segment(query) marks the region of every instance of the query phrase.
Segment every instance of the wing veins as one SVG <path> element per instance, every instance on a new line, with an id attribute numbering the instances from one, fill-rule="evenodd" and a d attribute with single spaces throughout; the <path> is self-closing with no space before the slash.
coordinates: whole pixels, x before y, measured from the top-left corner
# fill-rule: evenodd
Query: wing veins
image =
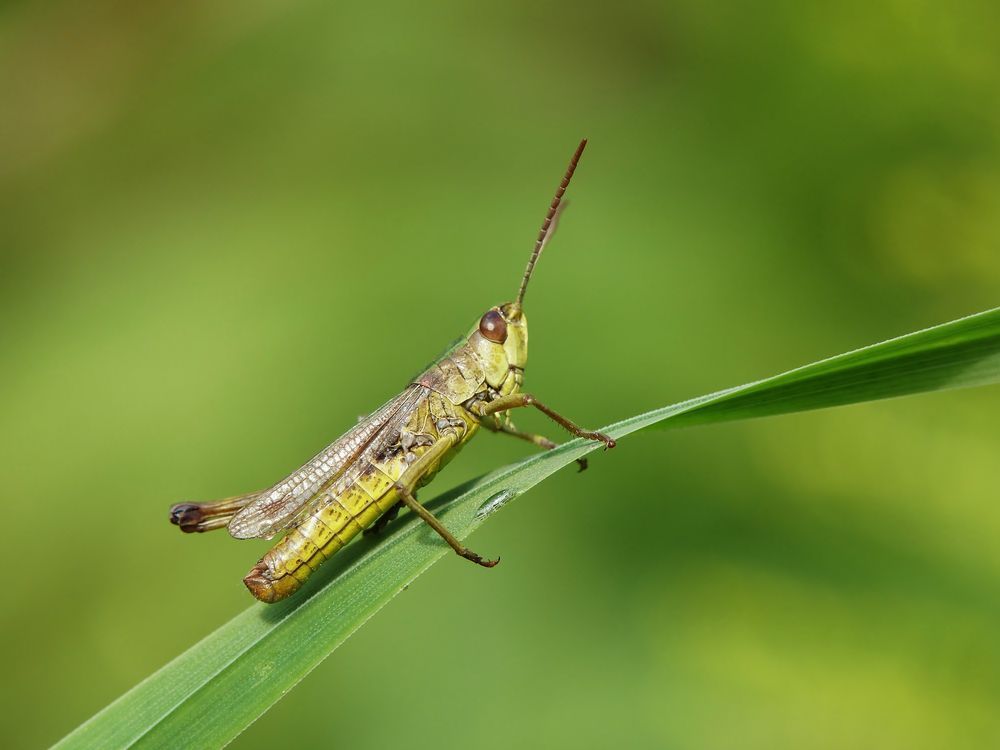
<path id="1" fill-rule="evenodd" d="M 291 525 L 306 506 L 346 473 L 377 440 L 401 421 L 400 415 L 407 415 L 423 389 L 419 386 L 410 386 L 330 444 L 304 465 L 268 490 L 234 517 L 229 525 L 230 534 L 236 538 L 270 537 Z"/>

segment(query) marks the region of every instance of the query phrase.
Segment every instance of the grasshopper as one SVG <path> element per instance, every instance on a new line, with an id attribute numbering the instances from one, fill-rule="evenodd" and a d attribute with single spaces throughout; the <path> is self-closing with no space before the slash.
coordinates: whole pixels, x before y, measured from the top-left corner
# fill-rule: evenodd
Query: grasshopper
<path id="1" fill-rule="evenodd" d="M 465 338 L 418 376 L 401 393 L 363 419 L 298 470 L 269 489 L 208 503 L 183 503 L 172 506 L 169 519 L 184 532 L 202 532 L 225 527 L 237 539 L 268 538 L 285 531 L 285 537 L 259 560 L 243 580 L 255 599 L 269 603 L 284 599 L 298 590 L 316 568 L 352 540 L 359 532 L 380 531 L 404 505 L 429 525 L 461 556 L 489 569 L 500 559 L 485 559 L 462 544 L 415 498 L 416 489 L 428 483 L 482 427 L 550 449 L 557 445 L 546 437 L 517 430 L 508 416 L 511 408 L 535 407 L 575 436 L 605 443 L 606 448 L 615 447 L 615 440 L 599 432 L 585 430 L 521 389 L 527 357 L 527 323 L 522 304 L 534 267 L 555 229 L 563 198 L 587 142 L 583 139 L 576 150 L 551 203 L 534 246 L 515 301 L 488 308 Z"/>

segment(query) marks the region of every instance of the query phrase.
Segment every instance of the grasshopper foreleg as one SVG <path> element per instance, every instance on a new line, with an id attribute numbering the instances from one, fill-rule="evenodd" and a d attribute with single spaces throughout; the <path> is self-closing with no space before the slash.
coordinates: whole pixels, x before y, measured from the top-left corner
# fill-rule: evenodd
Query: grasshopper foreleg
<path id="1" fill-rule="evenodd" d="M 533 394 L 517 393 L 500 397 L 480 407 L 479 416 L 486 416 L 516 408 L 532 406 L 536 408 L 575 436 L 602 442 L 608 448 L 613 448 L 616 444 L 614 439 L 600 432 L 585 430 L 541 402 Z"/>
<path id="2" fill-rule="evenodd" d="M 429 511 L 417 501 L 414 491 L 420 480 L 434 464 L 440 460 L 458 441 L 457 433 L 450 432 L 438 440 L 408 468 L 393 486 L 400 500 L 424 521 L 448 543 L 457 554 L 484 567 L 493 567 L 499 563 L 499 558 L 493 560 L 485 559 L 465 546 Z"/>
<path id="3" fill-rule="evenodd" d="M 507 421 L 497 421 L 487 418 L 480 421 L 485 428 L 497 433 L 509 435 L 525 441 L 530 442 L 546 450 L 550 450 L 557 447 L 557 443 L 541 435 L 520 431 Z M 575 460 L 579 466 L 579 471 L 583 471 L 589 466 L 586 457 L 582 457 Z"/>

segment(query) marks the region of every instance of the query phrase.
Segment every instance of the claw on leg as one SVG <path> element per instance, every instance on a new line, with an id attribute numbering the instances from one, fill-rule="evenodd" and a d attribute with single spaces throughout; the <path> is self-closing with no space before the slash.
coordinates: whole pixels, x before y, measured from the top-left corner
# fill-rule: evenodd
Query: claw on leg
<path id="1" fill-rule="evenodd" d="M 462 551 L 457 551 L 460 556 L 481 566 L 487 568 L 492 568 L 499 564 L 501 558 L 492 559 L 494 560 L 485 559 L 476 553 L 466 548 Z"/>
<path id="2" fill-rule="evenodd" d="M 605 450 L 610 449 L 616 447 L 616 441 L 609 436 L 603 433 L 597 432 L 593 432 L 593 439 L 603 442 L 605 446 Z"/>

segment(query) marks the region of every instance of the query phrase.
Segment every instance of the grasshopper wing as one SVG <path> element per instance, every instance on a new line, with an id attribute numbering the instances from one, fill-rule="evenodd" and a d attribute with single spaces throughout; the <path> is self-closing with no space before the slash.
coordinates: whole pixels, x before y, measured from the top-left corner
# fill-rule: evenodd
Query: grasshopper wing
<path id="1" fill-rule="evenodd" d="M 232 537 L 243 539 L 259 537 L 268 538 L 290 526 L 303 508 L 327 486 L 355 465 L 363 455 L 390 433 L 394 434 L 422 396 L 423 389 L 418 386 L 411 386 L 385 404 L 327 447 L 299 469 L 261 495 L 235 515 L 227 527 Z"/>

